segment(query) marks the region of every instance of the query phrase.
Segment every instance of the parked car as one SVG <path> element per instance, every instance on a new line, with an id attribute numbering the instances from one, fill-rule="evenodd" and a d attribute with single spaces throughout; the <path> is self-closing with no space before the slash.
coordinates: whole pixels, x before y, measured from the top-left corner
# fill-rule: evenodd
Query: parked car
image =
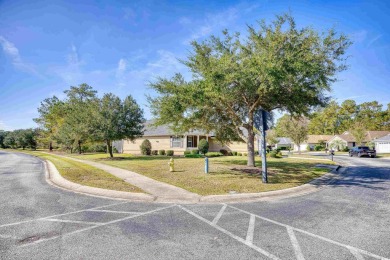
<path id="1" fill-rule="evenodd" d="M 352 147 L 354 148 L 350 149 L 349 154 L 350 157 L 355 156 L 355 155 L 359 157 L 363 156 L 376 157 L 376 151 L 375 149 L 371 149 L 367 146 L 359 146 L 357 147 Z"/>

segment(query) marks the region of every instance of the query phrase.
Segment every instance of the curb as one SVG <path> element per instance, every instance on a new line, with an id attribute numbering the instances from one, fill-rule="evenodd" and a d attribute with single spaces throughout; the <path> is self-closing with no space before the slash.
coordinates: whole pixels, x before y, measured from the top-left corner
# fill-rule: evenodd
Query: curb
<path id="1" fill-rule="evenodd" d="M 86 186 L 75 183 L 65 179 L 60 174 L 56 168 L 53 163 L 47 160 L 44 160 L 46 180 L 51 184 L 60 188 L 70 191 L 83 194 L 90 195 L 112 199 L 112 198 L 116 199 L 129 200 L 139 202 L 152 202 L 156 200 L 156 197 L 147 194 L 139 193 L 135 193 L 119 191 L 110 190 L 99 188 Z"/>
<path id="2" fill-rule="evenodd" d="M 337 180 L 337 173 L 341 166 L 338 166 L 330 172 L 310 182 L 297 187 L 288 188 L 282 190 L 270 191 L 259 193 L 247 193 L 223 195 L 213 195 L 201 196 L 197 199 L 191 199 L 167 197 L 157 197 L 152 195 L 110 190 L 86 186 L 81 185 L 67 180 L 60 175 L 54 164 L 47 160 L 44 160 L 45 165 L 46 177 L 47 182 L 57 187 L 70 191 L 78 193 L 112 199 L 130 200 L 135 202 L 164 203 L 200 204 L 225 203 L 240 203 L 260 201 L 266 201 L 275 200 L 299 196 L 315 192 Z"/>

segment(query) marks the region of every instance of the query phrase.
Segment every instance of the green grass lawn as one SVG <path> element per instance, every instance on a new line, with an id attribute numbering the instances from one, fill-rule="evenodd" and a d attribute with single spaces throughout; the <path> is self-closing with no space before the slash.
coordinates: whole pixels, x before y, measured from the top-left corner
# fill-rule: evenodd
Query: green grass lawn
<path id="1" fill-rule="evenodd" d="M 279 159 L 269 158 L 268 162 L 269 184 L 262 184 L 259 168 L 246 167 L 246 157 L 238 156 L 232 156 L 209 158 L 210 166 L 210 174 L 204 174 L 204 158 L 191 158 L 175 157 L 175 172 L 169 172 L 169 168 L 168 164 L 170 157 L 164 156 L 135 156 L 127 154 L 116 154 L 113 159 L 109 158 L 106 154 L 97 154 L 71 155 L 67 155 L 75 158 L 94 161 L 129 170 L 136 172 L 157 180 L 171 184 L 202 195 L 221 194 L 226 194 L 232 191 L 242 193 L 261 192 L 288 188 L 298 186 L 308 182 L 313 179 L 319 177 L 329 171 L 326 169 L 316 168 L 315 164 L 334 164 L 333 162 L 297 159 L 291 159 L 283 158 Z M 258 156 L 256 160 L 257 165 L 261 167 L 261 160 Z"/>
<path id="2" fill-rule="evenodd" d="M 378 156 L 376 157 L 381 158 L 386 157 L 390 157 L 390 153 L 381 153 L 376 155 Z"/>
<path id="3" fill-rule="evenodd" d="M 106 189 L 121 191 L 142 193 L 144 191 L 135 186 L 132 185 L 102 170 L 96 168 L 73 160 L 60 157 L 51 154 L 43 153 L 38 151 L 18 150 L 11 150 L 14 151 L 26 153 L 51 161 L 55 165 L 59 172 L 64 178 L 68 180 L 82 185 Z"/>

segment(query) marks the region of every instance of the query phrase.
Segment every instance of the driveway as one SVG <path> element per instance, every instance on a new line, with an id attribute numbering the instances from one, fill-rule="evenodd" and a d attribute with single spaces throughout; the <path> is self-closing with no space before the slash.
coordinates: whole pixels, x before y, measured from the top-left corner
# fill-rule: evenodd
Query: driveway
<path id="1" fill-rule="evenodd" d="M 49 185 L 45 181 L 43 165 L 39 159 L 26 155 L 0 152 L 0 259 L 360 259 L 390 259 L 390 160 L 363 158 L 350 158 L 346 156 L 335 156 L 336 160 L 351 163 L 350 167 L 339 176 L 337 181 L 315 193 L 288 199 L 252 203 L 232 204 L 199 204 L 189 205 L 146 203 L 137 203 L 93 197 L 65 191 Z"/>

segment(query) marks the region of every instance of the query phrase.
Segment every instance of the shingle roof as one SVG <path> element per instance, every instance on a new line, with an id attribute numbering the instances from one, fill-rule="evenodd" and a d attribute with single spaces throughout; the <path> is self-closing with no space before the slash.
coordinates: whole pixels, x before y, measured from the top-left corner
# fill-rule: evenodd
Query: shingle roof
<path id="1" fill-rule="evenodd" d="M 152 125 L 154 121 L 153 120 L 149 120 L 144 123 L 144 135 L 145 137 L 152 136 L 169 136 L 176 135 L 179 133 L 176 133 L 170 129 L 169 125 L 154 126 Z M 205 135 L 207 134 L 203 131 L 199 130 L 195 130 L 188 132 L 184 133 L 180 133 L 180 134 L 185 135 Z M 209 134 L 210 137 L 213 134 Z"/>
<path id="2" fill-rule="evenodd" d="M 388 131 L 367 131 L 364 139 L 363 142 L 369 142 L 379 138 L 387 135 L 390 134 L 390 132 Z M 340 135 L 335 135 L 342 139 L 348 142 L 356 142 L 355 137 L 349 132 L 347 131 Z"/>
<path id="3" fill-rule="evenodd" d="M 284 137 L 280 137 L 276 138 L 278 141 L 278 145 L 291 145 L 292 142 L 290 138 Z"/>
<path id="4" fill-rule="evenodd" d="M 306 143 L 320 143 L 320 141 L 324 141 L 327 142 L 329 140 L 334 136 L 332 135 L 308 135 L 308 139 L 307 139 Z"/>
<path id="5" fill-rule="evenodd" d="M 390 134 L 387 135 L 382 137 L 374 140 L 374 142 L 390 142 Z"/>

